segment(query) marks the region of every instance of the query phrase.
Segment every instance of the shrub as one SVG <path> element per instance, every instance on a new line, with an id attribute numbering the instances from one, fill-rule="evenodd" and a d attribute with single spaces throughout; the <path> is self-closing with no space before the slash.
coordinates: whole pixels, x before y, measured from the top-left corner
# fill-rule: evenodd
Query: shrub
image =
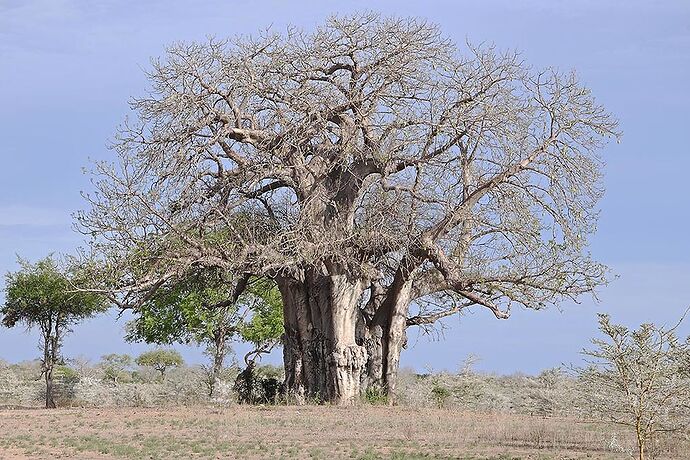
<path id="1" fill-rule="evenodd" d="M 384 389 L 378 386 L 372 386 L 367 388 L 364 397 L 365 401 L 369 404 L 376 405 L 384 405 L 388 403 L 388 396 Z"/>
<path id="2" fill-rule="evenodd" d="M 126 354 L 109 354 L 102 356 L 100 365 L 103 370 L 103 380 L 115 384 L 122 382 L 131 382 L 132 380 L 131 374 L 126 371 L 132 365 L 132 358 Z"/>
<path id="3" fill-rule="evenodd" d="M 445 407 L 446 403 L 452 394 L 450 390 L 439 382 L 437 379 L 433 384 L 431 391 L 431 395 L 432 399 L 437 407 L 440 408 Z"/>
<path id="4" fill-rule="evenodd" d="M 265 375 L 276 375 L 274 366 L 269 367 L 266 373 L 266 365 L 258 368 L 251 362 L 243 371 L 239 373 L 235 381 L 234 389 L 237 394 L 237 399 L 240 404 L 275 404 L 279 395 L 282 393 L 282 385 L 276 377 Z"/>
<path id="5" fill-rule="evenodd" d="M 629 427 L 636 437 L 639 460 L 643 460 L 649 441 L 659 436 L 674 432 L 679 433 L 690 425 L 690 339 L 680 340 L 674 332 L 678 325 L 669 329 L 649 323 L 643 324 L 636 331 L 611 323 L 609 315 L 599 314 L 599 329 L 605 338 L 592 340 L 594 349 L 582 351 L 588 358 L 589 367 L 578 369 L 581 384 L 587 396 L 583 399 L 595 412 L 607 417 L 616 424 Z"/>

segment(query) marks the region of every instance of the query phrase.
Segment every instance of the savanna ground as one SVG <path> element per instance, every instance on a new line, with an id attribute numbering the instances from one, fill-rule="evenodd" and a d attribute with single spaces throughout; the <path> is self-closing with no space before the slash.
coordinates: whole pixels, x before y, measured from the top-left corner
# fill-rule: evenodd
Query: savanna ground
<path id="1" fill-rule="evenodd" d="M 500 459 L 630 459 L 626 448 L 632 441 L 623 431 L 606 424 L 580 421 L 574 418 L 477 413 L 453 409 L 369 406 L 344 408 L 324 406 L 232 406 L 227 408 L 207 407 L 187 407 L 160 409 L 144 408 L 105 408 L 41 410 L 34 409 L 0 410 L 0 457 L 5 459 L 28 458 L 122 458 L 143 459 L 196 458 L 340 458 L 366 459 L 388 458 L 407 459 L 425 458 Z M 666 443 L 661 458 L 687 458 L 690 445 L 686 441 Z"/>
<path id="2" fill-rule="evenodd" d="M 631 459 L 635 444 L 629 430 L 605 422 L 587 410 L 588 389 L 557 367 L 537 375 L 496 375 L 473 372 L 468 364 L 458 371 L 423 374 L 403 369 L 400 376 L 399 405 L 391 407 L 375 394 L 368 394 L 353 408 L 311 404 L 301 406 L 278 404 L 257 406 L 239 405 L 231 384 L 238 370 L 230 367 L 214 398 L 209 398 L 202 370 L 197 365 L 172 369 L 163 381 L 150 369 L 139 367 L 120 371 L 115 382 L 104 363 L 92 364 L 74 359 L 70 367 L 60 367 L 56 383 L 58 410 L 40 409 L 45 397 L 39 362 L 0 363 L 0 459 L 35 458 L 123 458 L 127 459 L 216 458 L 292 458 L 409 459 L 422 458 L 503 459 Z M 650 454 L 666 459 L 690 458 L 689 433 L 675 433 L 669 437 L 652 441 Z M 281 369 L 269 366 L 260 366 L 260 375 L 282 378 Z"/>

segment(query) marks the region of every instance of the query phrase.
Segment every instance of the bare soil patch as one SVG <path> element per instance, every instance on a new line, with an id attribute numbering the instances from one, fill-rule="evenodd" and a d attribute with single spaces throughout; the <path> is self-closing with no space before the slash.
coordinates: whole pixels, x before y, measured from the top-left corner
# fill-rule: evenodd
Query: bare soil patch
<path id="1" fill-rule="evenodd" d="M 290 407 L 286 406 L 256 407 L 235 406 L 226 408 L 198 407 L 167 409 L 122 408 L 116 409 L 0 410 L 0 458 L 104 458 L 158 459 L 181 458 L 341 458 L 364 459 L 388 458 L 407 459 L 425 458 L 450 459 L 624 459 L 632 441 L 621 431 L 604 424 L 583 422 L 574 419 L 474 413 L 454 410 L 364 406 L 352 408 L 321 406 Z M 662 456 L 668 458 L 687 458 L 688 445 L 680 442 Z"/>

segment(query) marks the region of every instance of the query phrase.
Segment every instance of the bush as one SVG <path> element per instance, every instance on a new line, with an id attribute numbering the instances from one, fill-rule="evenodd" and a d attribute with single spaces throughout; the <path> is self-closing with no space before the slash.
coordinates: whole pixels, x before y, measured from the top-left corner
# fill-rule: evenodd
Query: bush
<path id="1" fill-rule="evenodd" d="M 432 399 L 437 407 L 440 408 L 445 407 L 448 400 L 452 394 L 450 390 L 438 382 L 439 381 L 434 381 L 431 391 L 431 395 Z"/>
<path id="2" fill-rule="evenodd" d="M 364 397 L 364 399 L 368 404 L 375 405 L 384 405 L 388 404 L 388 397 L 386 393 L 383 388 L 377 386 L 367 387 Z"/>
<path id="3" fill-rule="evenodd" d="M 690 424 L 690 337 L 683 340 L 676 336 L 676 329 L 681 323 L 670 329 L 650 323 L 642 324 L 636 331 L 612 322 L 607 314 L 599 314 L 599 329 L 604 338 L 592 339 L 593 349 L 583 351 L 589 366 L 577 369 L 580 382 L 587 397 L 582 399 L 585 407 L 619 425 L 628 427 L 635 436 L 640 460 L 644 458 L 648 446 L 653 446 L 652 440 L 670 433 L 682 433 Z"/>
<path id="4" fill-rule="evenodd" d="M 103 380 L 107 382 L 115 384 L 122 383 L 127 383 L 132 381 L 132 377 L 128 370 L 132 363 L 132 358 L 126 354 L 110 354 L 102 356 L 100 365 L 103 370 Z"/>
<path id="5" fill-rule="evenodd" d="M 235 381 L 234 389 L 237 394 L 237 401 L 241 404 L 276 404 L 279 394 L 282 394 L 282 384 L 276 377 L 267 375 L 279 375 L 275 372 L 275 366 L 263 366 L 258 368 L 251 362 L 243 371 L 239 373 Z"/>

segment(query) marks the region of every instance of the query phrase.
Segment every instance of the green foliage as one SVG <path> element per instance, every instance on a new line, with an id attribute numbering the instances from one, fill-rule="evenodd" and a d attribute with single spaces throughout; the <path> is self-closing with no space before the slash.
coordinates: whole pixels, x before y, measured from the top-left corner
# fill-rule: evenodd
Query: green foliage
<path id="1" fill-rule="evenodd" d="M 142 353 L 136 359 L 136 363 L 141 366 L 150 367 L 156 370 L 161 374 L 161 378 L 164 378 L 167 370 L 171 368 L 182 366 L 184 361 L 180 353 L 172 349 L 157 349 Z"/>
<path id="2" fill-rule="evenodd" d="M 53 390 L 57 400 L 62 406 L 67 405 L 76 397 L 76 386 L 80 380 L 79 372 L 65 365 L 58 365 L 53 369 L 54 388 Z"/>
<path id="3" fill-rule="evenodd" d="M 367 403 L 373 405 L 387 405 L 389 400 L 386 391 L 382 388 L 378 386 L 368 386 L 365 392 L 364 398 Z"/>
<path id="4" fill-rule="evenodd" d="M 211 366 L 205 366 L 205 382 L 209 389 L 209 396 L 212 396 L 222 373 L 223 362 L 230 350 L 229 342 L 236 338 L 241 338 L 253 344 L 255 348 L 249 353 L 255 357 L 271 349 L 283 333 L 282 303 L 280 294 L 274 282 L 265 278 L 237 279 L 229 273 L 219 269 L 203 268 L 191 272 L 181 279 L 161 287 L 137 309 L 138 316 L 129 324 L 127 340 L 159 344 L 186 343 L 194 342 L 205 347 L 211 360 Z M 238 287 L 246 291 L 236 299 Z M 166 371 L 159 369 L 163 378 Z M 218 234 L 218 238 L 223 238 L 223 234 Z"/>
<path id="5" fill-rule="evenodd" d="M 101 295 L 76 290 L 82 283 L 84 275 L 74 268 L 63 270 L 53 258 L 49 256 L 33 264 L 21 259 L 19 261 L 20 271 L 7 273 L 5 285 L 5 303 L 0 309 L 3 326 L 12 327 L 20 323 L 30 328 L 37 326 L 42 328 L 47 327 L 49 323 L 62 325 L 66 327 L 107 309 L 107 304 Z"/>
<path id="6" fill-rule="evenodd" d="M 284 332 L 282 299 L 279 290 L 273 281 L 264 278 L 260 278 L 251 283 L 247 294 L 243 295 L 242 302 L 248 303 L 252 312 L 251 319 L 243 323 L 241 327 L 240 332 L 242 339 L 255 345 L 260 346 L 267 342 L 279 339 Z"/>
<path id="7" fill-rule="evenodd" d="M 440 408 L 444 407 L 452 394 L 450 390 L 439 382 L 440 381 L 435 380 L 432 385 L 431 394 L 432 399 L 437 407 Z"/>
<path id="8" fill-rule="evenodd" d="M 57 365 L 54 371 L 56 378 L 60 378 L 66 381 L 70 381 L 77 382 L 79 379 L 79 375 L 77 371 L 68 366 L 62 365 Z"/>
<path id="9" fill-rule="evenodd" d="M 198 271 L 182 280 L 157 290 L 154 296 L 142 305 L 137 311 L 137 318 L 130 323 L 126 338 L 131 341 L 143 340 L 148 343 L 167 344 L 178 343 L 208 343 L 218 328 L 229 322 L 238 309 L 234 306 L 219 308 L 218 304 L 231 297 L 231 284 L 219 270 Z"/>
<path id="10" fill-rule="evenodd" d="M 273 281 L 263 278 L 252 278 L 246 291 L 234 304 L 228 301 L 232 298 L 234 284 L 227 274 L 221 271 L 209 269 L 196 272 L 188 277 L 174 284 L 160 288 L 153 297 L 143 304 L 137 311 L 137 318 L 130 323 L 126 339 L 133 341 L 143 340 L 148 343 L 167 344 L 193 342 L 215 347 L 220 333 L 227 342 L 237 334 L 243 339 L 258 346 L 268 341 L 277 339 L 283 334 L 282 302 L 279 292 Z"/>
<path id="11" fill-rule="evenodd" d="M 133 363 L 131 356 L 124 354 L 117 354 L 113 353 L 102 356 L 100 364 L 104 373 L 103 379 L 106 381 L 111 382 L 116 384 L 120 382 L 126 382 L 131 380 L 131 377 L 127 370 Z"/>
<path id="12" fill-rule="evenodd" d="M 145 352 L 137 357 L 136 362 L 138 365 L 155 367 L 158 366 L 165 366 L 169 367 L 180 366 L 184 363 L 182 356 L 176 350 L 168 349 L 158 349 L 146 352 Z"/>
<path id="13" fill-rule="evenodd" d="M 273 378 L 278 380 L 282 380 L 284 376 L 284 369 L 282 365 L 263 364 L 255 367 L 255 371 L 257 375 L 263 378 Z"/>

